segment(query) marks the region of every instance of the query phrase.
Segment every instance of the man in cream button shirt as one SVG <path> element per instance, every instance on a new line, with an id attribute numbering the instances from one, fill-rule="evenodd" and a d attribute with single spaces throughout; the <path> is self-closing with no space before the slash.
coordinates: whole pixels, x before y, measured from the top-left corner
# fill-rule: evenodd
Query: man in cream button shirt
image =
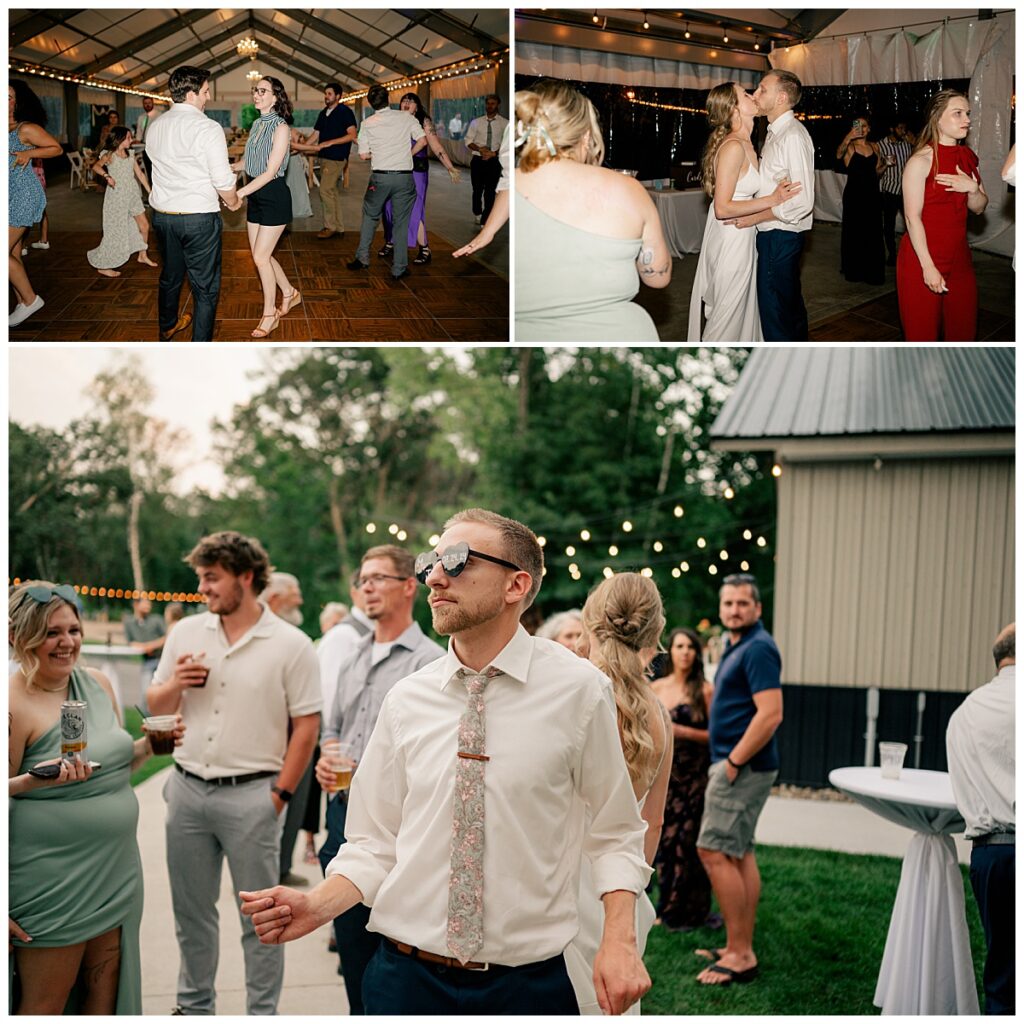
<path id="1" fill-rule="evenodd" d="M 524 525 L 485 510 L 471 509 L 450 518 L 435 551 L 418 556 L 415 574 L 429 587 L 434 630 L 451 638 L 446 656 L 403 679 L 388 693 L 350 790 L 346 838 L 323 883 L 307 894 L 279 887 L 240 893 L 243 913 L 252 917 L 262 942 L 277 944 L 305 935 L 360 901 L 372 907 L 368 928 L 383 937 L 363 979 L 364 1006 L 367 1014 L 578 1014 L 562 952 L 578 931 L 579 858 L 588 856 L 605 909 L 605 929 L 594 967 L 597 995 L 604 1011 L 620 1014 L 651 987 L 635 943 L 635 903 L 650 874 L 643 855 L 644 830 L 621 750 L 610 682 L 596 668 L 563 648 L 529 636 L 518 621 L 540 588 L 544 558 L 536 537 Z M 483 785 L 476 838 L 455 843 L 467 822 L 466 786 Z M 474 701 L 483 703 L 484 729 L 473 727 Z M 483 860 L 478 881 L 463 871 L 477 857 Z M 482 783 L 466 782 L 473 764 L 481 765 Z"/>
<path id="2" fill-rule="evenodd" d="M 319 730 L 321 700 L 318 663 L 310 639 L 257 601 L 271 571 L 267 554 L 256 539 L 229 530 L 204 537 L 186 558 L 197 574 L 209 611 L 182 619 L 169 636 L 148 697 L 153 714 L 182 713 L 190 739 L 175 750 L 175 767 L 165 783 L 167 861 L 181 962 L 175 1014 L 214 1015 L 218 941 L 217 903 L 223 862 L 226 856 L 235 886 L 273 885 L 279 877 L 282 813 L 310 761 Z M 248 1015 L 275 1015 L 283 977 L 283 951 L 260 943 L 249 921 L 244 920 L 242 933 Z"/>

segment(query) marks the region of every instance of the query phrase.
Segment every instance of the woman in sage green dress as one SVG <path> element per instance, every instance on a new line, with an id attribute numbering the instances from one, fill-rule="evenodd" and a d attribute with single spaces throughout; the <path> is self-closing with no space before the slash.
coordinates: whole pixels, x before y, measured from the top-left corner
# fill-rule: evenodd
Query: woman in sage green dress
<path id="1" fill-rule="evenodd" d="M 76 595 L 72 587 L 31 580 L 15 590 L 10 599 L 10 635 L 18 668 L 9 679 L 9 776 L 16 776 L 61 753 L 60 705 L 66 700 L 86 701 L 86 758 L 101 765 L 80 781 L 22 792 L 9 802 L 9 906 L 11 942 L 9 1012 L 21 1014 L 141 1014 L 139 930 L 143 901 L 142 871 L 136 836 L 138 805 L 130 784 L 130 773 L 151 755 L 147 739 L 133 740 L 121 726 L 111 683 L 101 673 L 76 666 L 83 636 Z"/>
<path id="2" fill-rule="evenodd" d="M 606 341 L 623 342 L 659 341 L 658 331 L 648 312 L 633 301 L 641 284 L 660 289 L 671 283 L 672 261 L 654 203 L 636 180 L 601 166 L 605 146 L 592 102 L 563 82 L 544 80 L 516 93 L 517 136 L 514 145 L 521 151 L 515 177 L 516 229 L 516 340 L 521 341 L 562 342 Z"/>

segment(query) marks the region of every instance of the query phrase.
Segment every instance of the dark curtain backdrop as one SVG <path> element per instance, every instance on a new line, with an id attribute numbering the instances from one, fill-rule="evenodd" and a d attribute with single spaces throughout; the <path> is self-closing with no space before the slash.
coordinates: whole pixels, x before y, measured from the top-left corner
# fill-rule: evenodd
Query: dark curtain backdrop
<path id="1" fill-rule="evenodd" d="M 705 115 L 644 105 L 649 103 L 703 109 L 708 91 L 704 90 L 627 86 L 588 82 L 569 82 L 593 102 L 599 114 L 606 145 L 605 165 L 615 168 L 638 169 L 640 179 L 676 177 L 679 163 L 698 161 L 709 132 Z M 856 116 L 866 116 L 871 124 L 871 140 L 878 140 L 894 122 L 905 121 L 914 133 L 920 130 L 929 97 L 943 88 L 968 89 L 968 78 L 939 81 L 861 86 L 826 86 L 805 88 L 797 111 L 809 115 L 804 122 L 815 145 L 815 166 L 819 169 L 833 169 L 836 149 Z M 754 144 L 759 150 L 767 123 L 760 118 L 755 121 Z M 516 89 L 528 89 L 538 77 L 516 75 Z M 634 93 L 634 99 L 627 98 L 627 91 Z"/>

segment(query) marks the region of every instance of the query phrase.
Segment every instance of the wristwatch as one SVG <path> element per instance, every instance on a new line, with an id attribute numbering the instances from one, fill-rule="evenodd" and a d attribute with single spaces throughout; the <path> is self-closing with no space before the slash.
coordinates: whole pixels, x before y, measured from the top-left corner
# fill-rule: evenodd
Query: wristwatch
<path id="1" fill-rule="evenodd" d="M 286 805 L 294 795 L 292 791 L 280 787 L 274 784 L 271 791 L 279 797 Z"/>

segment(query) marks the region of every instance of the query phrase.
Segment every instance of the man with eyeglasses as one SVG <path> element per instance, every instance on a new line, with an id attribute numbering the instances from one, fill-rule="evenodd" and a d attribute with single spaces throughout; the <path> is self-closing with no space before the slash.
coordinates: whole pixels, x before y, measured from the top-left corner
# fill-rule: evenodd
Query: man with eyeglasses
<path id="1" fill-rule="evenodd" d="M 349 794 L 346 839 L 322 883 L 308 894 L 280 888 L 238 894 L 263 943 L 280 944 L 306 934 L 361 901 L 371 907 L 368 926 L 381 940 L 364 976 L 363 997 L 368 1014 L 577 1014 L 579 1010 L 562 953 L 577 931 L 580 856 L 588 856 L 605 908 L 605 930 L 594 968 L 598 998 L 605 1012 L 620 1014 L 651 987 L 636 945 L 635 902 L 651 874 L 642 854 L 644 829 L 621 750 L 610 682 L 593 665 L 551 641 L 530 637 L 519 621 L 540 588 L 544 557 L 536 536 L 523 524 L 483 509 L 469 509 L 450 518 L 435 550 L 418 556 L 415 576 L 429 588 L 433 628 L 450 639 L 447 655 L 403 680 L 386 696 Z"/>
<path id="2" fill-rule="evenodd" d="M 753 947 L 753 934 L 761 886 L 753 845 L 756 824 L 778 772 L 779 762 L 775 734 L 782 721 L 781 657 L 775 642 L 760 621 L 762 609 L 756 577 L 744 573 L 725 576 L 720 591 L 720 620 L 730 634 L 716 672 L 714 697 L 709 714 L 711 763 L 697 848 L 726 922 L 726 948 L 696 951 L 713 962 L 697 976 L 702 984 L 750 983 L 759 973 Z"/>
<path id="3" fill-rule="evenodd" d="M 373 625 L 372 633 L 359 637 L 340 666 L 332 705 L 326 708 L 321 742 L 338 740 L 347 745 L 358 768 L 385 696 L 400 680 L 444 656 L 443 648 L 426 636 L 411 615 L 417 592 L 413 556 L 395 544 L 371 547 L 363 556 L 355 583 L 366 615 Z M 359 902 L 332 922 L 351 1015 L 364 1014 L 361 993 L 363 974 L 378 945 L 380 937 L 366 930 L 370 909 Z M 335 775 L 323 755 L 317 763 L 317 778 L 328 797 L 326 821 L 328 836 L 318 855 L 324 871 L 345 841 L 348 792 L 331 793 Z"/>

